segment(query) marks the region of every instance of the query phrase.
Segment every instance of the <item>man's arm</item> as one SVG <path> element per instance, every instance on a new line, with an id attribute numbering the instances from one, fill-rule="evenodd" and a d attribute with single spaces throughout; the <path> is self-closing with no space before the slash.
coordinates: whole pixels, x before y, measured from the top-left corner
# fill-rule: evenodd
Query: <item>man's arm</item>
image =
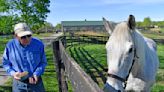
<path id="1" fill-rule="evenodd" d="M 7 73 L 8 74 L 12 76 L 16 73 L 15 72 L 13 68 L 12 69 L 12 65 L 9 59 L 9 52 L 7 47 L 6 47 L 3 54 L 2 62 L 3 66 Z"/>
<path id="2" fill-rule="evenodd" d="M 45 68 L 47 64 L 46 56 L 44 50 L 44 44 L 41 49 L 41 55 L 40 53 L 41 57 L 41 60 L 34 73 L 33 74 L 33 75 L 40 76 L 44 73 Z"/>

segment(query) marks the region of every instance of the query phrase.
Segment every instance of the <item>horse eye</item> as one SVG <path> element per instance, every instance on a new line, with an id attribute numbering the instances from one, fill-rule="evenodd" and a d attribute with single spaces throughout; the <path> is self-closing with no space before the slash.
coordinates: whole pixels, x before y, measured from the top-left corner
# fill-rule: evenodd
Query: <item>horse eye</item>
<path id="1" fill-rule="evenodd" d="M 130 48 L 129 51 L 130 54 L 132 52 L 132 48 Z"/>

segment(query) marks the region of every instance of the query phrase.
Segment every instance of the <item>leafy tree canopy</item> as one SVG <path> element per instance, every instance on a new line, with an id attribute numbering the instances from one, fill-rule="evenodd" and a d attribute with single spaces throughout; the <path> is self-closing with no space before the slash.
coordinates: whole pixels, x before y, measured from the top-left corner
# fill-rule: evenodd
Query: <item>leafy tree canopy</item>
<path id="1" fill-rule="evenodd" d="M 37 24 L 40 23 L 38 24 L 43 24 L 45 19 L 47 18 L 47 13 L 51 12 L 50 11 L 48 8 L 50 5 L 50 0 L 7 0 L 10 1 L 11 8 L 14 12 L 16 14 L 21 17 L 21 18 L 20 22 L 21 21 L 28 23 L 28 25 L 32 26 Z"/>
<path id="2" fill-rule="evenodd" d="M 32 28 L 37 25 L 37 26 L 40 25 L 38 26 L 44 25 L 45 21 L 47 17 L 47 14 L 51 11 L 48 9 L 50 5 L 50 0 L 0 0 L 0 21 L 1 19 L 0 26 L 0 33 L 12 32 L 10 31 L 9 30 L 13 30 L 7 27 L 14 25 L 16 23 L 21 22 L 25 22 Z M 8 30 L 9 31 L 5 30 L 4 29 L 8 28 Z"/>
<path id="3" fill-rule="evenodd" d="M 146 17 L 145 19 L 144 17 L 143 26 L 148 27 L 150 27 L 152 22 L 151 23 L 151 19 L 148 17 Z"/>

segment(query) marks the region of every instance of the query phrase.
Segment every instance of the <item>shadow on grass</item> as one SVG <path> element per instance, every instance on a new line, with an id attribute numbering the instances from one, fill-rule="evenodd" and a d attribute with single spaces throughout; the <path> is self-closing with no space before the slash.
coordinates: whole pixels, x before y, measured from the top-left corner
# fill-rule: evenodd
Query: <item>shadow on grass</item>
<path id="1" fill-rule="evenodd" d="M 80 54 L 76 48 L 75 47 L 72 52 L 71 48 L 70 46 L 69 50 L 72 58 L 74 58 L 75 61 L 83 68 L 86 73 L 88 73 L 95 82 L 98 83 L 98 82 L 95 76 L 91 70 L 90 66 L 86 63 L 88 62 L 84 62 L 86 61 L 82 56 L 81 58 Z M 73 52 L 74 50 L 75 54 L 73 54 Z"/>
<path id="2" fill-rule="evenodd" d="M 164 69 L 164 56 L 159 55 L 161 56 L 159 56 L 160 63 L 160 67 L 158 68 L 163 69 Z"/>
<path id="3" fill-rule="evenodd" d="M 99 81 L 100 78 L 104 84 L 106 81 L 105 73 L 104 75 L 103 73 L 105 70 L 105 68 L 97 61 L 88 53 L 90 52 L 87 52 L 84 48 L 78 47 L 70 47 L 69 50 L 72 58 L 74 58 L 74 59 L 84 70 L 87 74 L 89 74 L 92 79 L 98 84 L 100 83 L 100 79 Z"/>
<path id="4" fill-rule="evenodd" d="M 159 60 L 164 62 L 164 56 L 160 55 L 159 56 Z"/>
<path id="5" fill-rule="evenodd" d="M 102 80 L 104 84 L 106 81 L 105 73 L 104 75 L 102 71 L 103 70 L 104 72 L 105 68 L 99 63 L 97 63 L 99 62 L 95 60 L 84 48 L 78 48 L 78 49 L 85 59 L 89 64 L 92 68 L 96 70 L 95 73 L 96 71 L 98 75 Z M 98 69 L 102 68 L 101 69 L 101 70 Z"/>
<path id="6" fill-rule="evenodd" d="M 103 71 L 107 72 L 107 69 L 103 67 L 105 66 L 102 65 L 90 55 L 88 51 L 86 51 L 83 47 L 82 49 L 87 55 L 88 56 L 91 58 L 91 62 L 92 61 L 97 65 L 95 66 L 99 66 Z"/>
<path id="7" fill-rule="evenodd" d="M 55 69 L 46 69 L 45 72 L 51 72 L 49 73 L 53 72 L 57 72 L 56 71 Z"/>

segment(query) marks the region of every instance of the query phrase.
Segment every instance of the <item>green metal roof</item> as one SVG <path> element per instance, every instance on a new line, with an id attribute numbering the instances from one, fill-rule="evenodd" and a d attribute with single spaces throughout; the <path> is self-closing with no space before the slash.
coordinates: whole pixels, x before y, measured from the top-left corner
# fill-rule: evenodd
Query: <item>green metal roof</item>
<path id="1" fill-rule="evenodd" d="M 61 21 L 61 25 L 64 26 L 86 26 L 93 25 L 91 26 L 103 25 L 103 22 L 101 21 Z"/>

